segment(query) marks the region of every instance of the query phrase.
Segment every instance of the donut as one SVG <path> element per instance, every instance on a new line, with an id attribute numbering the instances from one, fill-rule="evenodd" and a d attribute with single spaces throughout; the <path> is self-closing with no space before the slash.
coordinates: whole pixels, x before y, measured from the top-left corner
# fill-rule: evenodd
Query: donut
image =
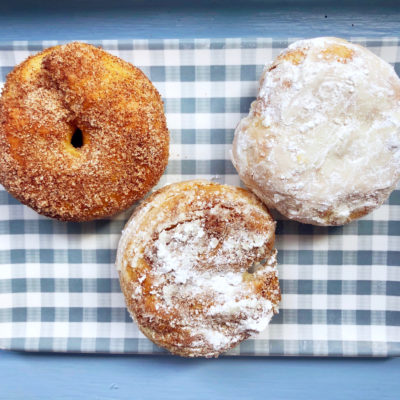
<path id="1" fill-rule="evenodd" d="M 147 77 L 136 67 L 92 45 L 75 42 L 50 48 L 29 58 L 16 67 L 8 76 L 0 100 L 0 182 L 10 194 L 42 215 L 67 221 L 86 221 L 110 216 L 124 210 L 140 199 L 157 183 L 167 164 L 169 148 L 169 137 L 161 97 Z"/>
<path id="2" fill-rule="evenodd" d="M 142 332 L 155 343 L 178 355 L 188 357 L 216 357 L 252 335 L 265 329 L 273 315 L 278 312 L 280 292 L 276 264 L 276 251 L 274 247 L 275 223 L 265 206 L 252 194 L 245 189 L 199 180 L 194 180 L 169 185 L 154 193 L 137 208 L 123 230 L 118 247 L 116 265 L 128 310 Z"/>
<path id="3" fill-rule="evenodd" d="M 392 67 L 364 47 L 336 38 L 323 37 L 295 42 L 264 69 L 259 86 L 258 97 L 251 105 L 249 114 L 241 120 L 235 131 L 232 154 L 233 162 L 243 182 L 268 206 L 276 209 L 287 218 L 315 225 L 341 225 L 363 216 L 380 206 L 395 188 L 400 176 L 400 81 Z"/>

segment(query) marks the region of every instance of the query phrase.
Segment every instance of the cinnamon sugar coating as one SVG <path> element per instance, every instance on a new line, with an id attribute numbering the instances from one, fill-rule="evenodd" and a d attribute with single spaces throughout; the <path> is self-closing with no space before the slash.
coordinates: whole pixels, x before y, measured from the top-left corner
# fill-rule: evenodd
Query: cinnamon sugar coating
<path id="1" fill-rule="evenodd" d="M 147 77 L 136 67 L 94 46 L 76 42 L 50 48 L 29 58 L 19 65 L 8 75 L 0 101 L 0 182 L 15 197 L 41 214 L 62 220 L 77 221 L 86 221 L 113 215 L 127 208 L 147 193 L 158 181 L 167 165 L 168 157 L 169 137 L 161 97 Z M 83 143 L 82 147 L 74 147 L 70 141 L 77 128 L 82 131 Z"/>
<path id="2" fill-rule="evenodd" d="M 157 344 L 178 355 L 189 357 L 216 357 L 251 336 L 264 330 L 272 317 L 278 310 L 280 294 L 274 245 L 275 223 L 265 207 L 256 197 L 246 190 L 199 180 L 171 184 L 154 193 L 137 208 L 125 227 L 119 243 L 116 264 L 119 271 L 121 285 L 129 311 L 143 333 Z"/>

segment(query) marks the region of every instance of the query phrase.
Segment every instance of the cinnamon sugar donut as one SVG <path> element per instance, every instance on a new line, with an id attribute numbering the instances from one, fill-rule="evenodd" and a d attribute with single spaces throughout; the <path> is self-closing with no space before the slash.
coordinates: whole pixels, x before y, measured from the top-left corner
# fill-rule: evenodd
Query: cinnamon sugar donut
<path id="1" fill-rule="evenodd" d="M 155 343 L 178 355 L 190 357 L 215 357 L 236 345 L 253 334 L 264 330 L 273 315 L 277 312 L 280 294 L 276 265 L 276 251 L 274 247 L 275 223 L 265 207 L 254 195 L 244 189 L 197 180 L 170 185 L 154 193 L 138 207 L 126 225 L 119 243 L 116 264 L 119 271 L 121 285 L 129 311 L 143 333 Z"/>
<path id="2" fill-rule="evenodd" d="M 168 156 L 169 135 L 163 110 L 163 103 L 157 90 L 141 71 L 130 64 L 94 46 L 82 43 L 71 43 L 50 48 L 27 59 L 9 74 L 0 101 L 0 181 L 12 195 L 41 214 L 62 220 L 85 221 L 112 215 L 128 207 L 141 198 L 157 183 L 167 164 Z"/>
<path id="3" fill-rule="evenodd" d="M 317 38 L 295 42 L 270 65 L 263 72 L 256 101 L 252 103 L 249 115 L 240 122 L 236 130 L 233 146 L 233 162 L 242 180 L 265 204 L 276 209 L 289 218 L 302 222 L 320 225 L 339 225 L 347 223 L 368 213 L 383 203 L 395 187 L 400 177 L 400 81 L 391 66 L 368 50 L 362 47 L 337 38 Z"/>

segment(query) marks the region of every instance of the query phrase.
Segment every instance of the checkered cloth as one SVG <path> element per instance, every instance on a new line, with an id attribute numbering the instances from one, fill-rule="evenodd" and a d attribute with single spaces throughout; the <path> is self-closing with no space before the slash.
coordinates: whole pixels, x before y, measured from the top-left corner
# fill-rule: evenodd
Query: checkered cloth
<path id="1" fill-rule="evenodd" d="M 276 245 L 279 251 L 279 270 L 282 293 L 280 312 L 262 334 L 241 344 L 229 353 L 240 355 L 296 355 L 375 356 L 400 355 L 400 191 L 396 190 L 383 206 L 363 219 L 345 226 L 324 228 L 301 224 L 278 217 Z M 116 249 L 121 230 L 132 209 L 112 219 L 83 223 L 63 223 L 40 216 L 14 199 L 1 188 L 0 193 L 0 348 L 17 350 L 128 353 L 157 353 L 164 352 L 143 336 L 127 314 L 114 265 Z M 265 63 L 273 58 L 293 40 L 262 39 L 143 40 L 95 42 L 112 53 L 140 67 L 155 84 L 163 96 L 171 137 L 170 161 L 159 185 L 194 178 L 204 178 L 239 186 L 240 181 L 231 163 L 229 154 L 235 126 L 248 109 L 256 94 L 257 82 Z M 0 44 L 0 77 L 3 83 L 9 71 L 28 56 L 58 42 L 17 42 Z M 396 37 L 377 40 L 356 40 L 393 65 L 400 75 L 400 42 Z"/>

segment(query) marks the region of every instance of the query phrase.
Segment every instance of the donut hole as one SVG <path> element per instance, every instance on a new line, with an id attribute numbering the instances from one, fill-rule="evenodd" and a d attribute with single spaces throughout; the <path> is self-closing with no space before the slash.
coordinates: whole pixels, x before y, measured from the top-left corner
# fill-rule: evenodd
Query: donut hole
<path id="1" fill-rule="evenodd" d="M 71 138 L 70 142 L 73 147 L 77 149 L 81 148 L 84 144 L 84 140 L 83 133 L 79 128 L 75 128 L 75 130 L 72 135 Z"/>

